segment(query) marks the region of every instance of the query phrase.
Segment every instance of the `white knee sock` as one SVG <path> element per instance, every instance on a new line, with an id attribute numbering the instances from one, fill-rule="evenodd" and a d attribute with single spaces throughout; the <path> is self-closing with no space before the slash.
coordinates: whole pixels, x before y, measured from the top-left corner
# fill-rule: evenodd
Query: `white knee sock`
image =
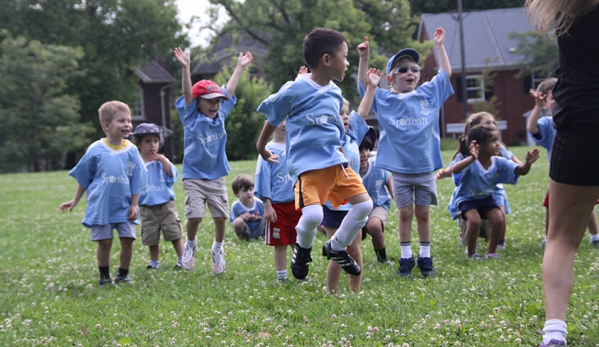
<path id="1" fill-rule="evenodd" d="M 297 235 L 297 243 L 303 248 L 311 248 L 313 245 L 314 238 L 316 234 L 316 229 L 322 221 L 323 217 L 323 211 L 321 205 L 310 205 L 302 208 L 302 215 L 298 222 L 296 227 Z"/>
<path id="2" fill-rule="evenodd" d="M 331 239 L 331 249 L 335 251 L 345 250 L 345 248 L 351 244 L 358 233 L 366 223 L 373 206 L 372 199 L 364 202 L 353 205 L 343 220 L 339 228 Z"/>
<path id="3" fill-rule="evenodd" d="M 565 322 L 561 320 L 557 319 L 553 319 L 546 321 L 543 330 L 544 333 L 543 338 L 543 343 L 547 344 L 553 339 L 562 341 L 566 341 L 567 330 L 567 326 Z"/>

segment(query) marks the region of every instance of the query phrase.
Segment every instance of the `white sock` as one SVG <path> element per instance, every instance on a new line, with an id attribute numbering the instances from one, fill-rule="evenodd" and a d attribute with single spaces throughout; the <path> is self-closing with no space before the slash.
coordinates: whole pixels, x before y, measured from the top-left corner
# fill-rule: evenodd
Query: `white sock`
<path id="1" fill-rule="evenodd" d="M 565 322 L 561 320 L 557 319 L 553 319 L 546 321 L 543 330 L 544 333 L 543 338 L 543 343 L 547 344 L 553 339 L 562 341 L 566 341 L 567 330 L 567 326 Z"/>
<path id="2" fill-rule="evenodd" d="M 287 277 L 287 270 L 276 270 L 277 278 L 280 279 L 286 279 Z"/>
<path id="3" fill-rule="evenodd" d="M 590 242 L 599 241 L 599 234 L 592 235 L 591 233 L 590 238 Z"/>
<path id="4" fill-rule="evenodd" d="M 400 242 L 401 256 L 402 259 L 408 259 L 413 257 L 412 249 L 411 248 L 411 242 Z"/>
<path id="5" fill-rule="evenodd" d="M 302 215 L 300 218 L 296 227 L 297 235 L 297 243 L 303 248 L 310 248 L 313 246 L 314 238 L 316 234 L 316 229 L 322 221 L 323 217 L 323 211 L 321 205 L 316 204 L 314 205 L 305 206 L 302 210 Z"/>
<path id="6" fill-rule="evenodd" d="M 221 252 L 223 248 L 223 243 L 225 242 L 217 242 L 215 239 L 213 242 L 212 248 L 212 252 L 216 254 L 220 253 Z"/>
<path id="7" fill-rule="evenodd" d="M 197 239 L 191 240 L 187 239 L 186 242 L 186 243 L 192 248 L 196 247 L 197 241 Z"/>
<path id="8" fill-rule="evenodd" d="M 372 209 L 373 204 L 371 199 L 364 202 L 353 205 L 342 221 L 340 226 L 331 239 L 331 249 L 335 251 L 345 250 L 345 248 L 351 244 L 356 236 L 365 224 Z"/>
<path id="9" fill-rule="evenodd" d="M 427 258 L 430 257 L 430 242 L 420 242 L 420 251 L 419 256 L 423 258 Z"/>

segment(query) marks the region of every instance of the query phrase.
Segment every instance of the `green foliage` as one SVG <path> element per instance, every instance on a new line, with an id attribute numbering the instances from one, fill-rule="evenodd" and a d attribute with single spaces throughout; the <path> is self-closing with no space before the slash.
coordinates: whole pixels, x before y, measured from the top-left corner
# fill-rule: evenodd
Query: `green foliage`
<path id="1" fill-rule="evenodd" d="M 243 160 L 256 158 L 257 154 L 255 147 L 257 140 L 264 123 L 264 115 L 256 111 L 259 104 L 271 94 L 271 87 L 265 80 L 256 78 L 250 78 L 248 67 L 243 72 L 236 89 L 235 94 L 237 98 L 237 103 L 226 118 L 225 126 L 228 136 L 226 148 L 227 157 L 231 160 Z M 226 84 L 234 68 L 226 68 L 220 73 L 215 76 L 215 82 L 221 85 Z"/>
<path id="2" fill-rule="evenodd" d="M 319 252 L 326 238 L 320 233 L 316 236 L 308 281 L 277 284 L 272 249 L 261 242 L 244 242 L 237 240 L 231 227 L 227 226 L 224 248 L 228 268 L 222 276 L 214 276 L 210 269 L 210 250 L 213 240 L 213 221 L 208 213 L 200 225 L 196 268 L 192 271 L 173 271 L 177 256 L 171 244 L 161 240 L 160 249 L 161 268 L 156 271 L 146 270 L 149 249 L 136 240 L 130 271 L 134 284 L 97 288 L 96 242 L 89 242 L 89 230 L 80 224 L 86 206 L 84 198 L 72 212 L 62 213 L 57 209 L 60 203 L 71 199 L 77 183 L 65 172 L 0 175 L 0 286 L 1 346 L 151 346 L 435 346 L 536 346 L 542 338 L 537 332 L 545 320 L 541 267 L 545 211 L 541 204 L 547 190 L 548 161 L 544 153 L 528 175 L 520 177 L 517 185 L 505 185 L 512 211 L 507 220 L 507 245 L 499 260 L 470 261 L 465 259 L 463 247 L 458 246 L 459 229 L 446 210 L 454 184 L 448 178 L 437 183 L 439 207 L 431 207 L 432 250 L 437 272 L 436 278 L 422 279 L 417 268 L 412 279 L 397 277 L 397 258 L 400 253 L 397 211 L 392 207 L 386 227 L 385 238 L 390 264 L 377 264 L 370 237 L 362 242 L 364 276 L 360 293 L 349 293 L 346 276 L 341 276 L 339 293 L 331 294 L 324 291 L 327 262 Z M 599 250 L 592 249 L 586 235 L 576 255 L 573 292 L 568 308 L 568 344 L 574 346 L 595 346 L 599 340 L 598 282 Z M 254 174 L 256 160 L 232 162 L 232 170 L 226 181 L 230 201 L 235 201 L 229 184 L 239 173 Z M 180 180 L 174 185 L 180 217 L 184 215 L 184 193 Z M 112 275 L 116 272 L 119 256 L 119 242 L 115 237 L 110 258 Z M 531 147 L 510 147 L 517 157 L 522 159 Z M 418 237 L 414 230 L 412 246 L 418 252 Z M 455 149 L 442 153 L 447 164 Z M 287 267 L 291 258 L 289 248 Z"/>
<path id="3" fill-rule="evenodd" d="M 70 79 L 78 76 L 78 60 L 83 57 L 82 49 L 56 45 L 45 45 L 38 41 L 29 41 L 23 37 L 14 38 L 6 31 L 2 31 L 0 47 L 0 74 L 2 78 L 2 87 L 0 91 L 0 119 L 3 125 L 3 129 L 0 135 L 0 173 L 26 170 L 30 171 L 51 170 L 60 168 L 60 163 L 66 152 L 82 148 L 93 127 L 87 122 L 81 122 L 79 114 L 79 100 L 74 96 L 68 94 L 67 87 Z"/>
<path id="4" fill-rule="evenodd" d="M 358 56 L 356 46 L 369 36 L 372 47 L 371 65 L 383 68 L 386 60 L 378 56 L 377 49 L 379 47 L 389 52 L 394 52 L 401 48 L 412 44 L 411 38 L 413 30 L 409 6 L 407 0 L 378 1 L 374 0 L 351 1 L 345 0 L 320 1 L 316 0 L 289 0 L 285 1 L 255 0 L 238 1 L 230 0 L 209 0 L 214 5 L 222 5 L 232 19 L 219 35 L 229 35 L 235 37 L 248 36 L 267 47 L 268 53 L 263 63 L 268 80 L 277 87 L 294 78 L 300 66 L 305 65 L 303 54 L 303 38 L 314 28 L 325 27 L 337 30 L 344 34 L 348 42 L 350 67 L 344 82 L 339 83 L 347 99 L 354 101 L 358 101 L 355 80 L 351 75 L 357 71 Z"/>
<path id="5" fill-rule="evenodd" d="M 473 113 L 483 112 L 487 112 L 493 115 L 496 119 L 500 119 L 500 114 L 499 110 L 501 104 L 498 99 L 494 94 L 493 96 L 483 101 L 479 101 L 471 102 L 469 105 Z M 479 94 L 491 92 L 495 83 L 496 73 L 493 72 L 493 68 L 489 66 L 498 59 L 497 57 L 493 59 L 485 59 L 485 67 L 478 78 L 480 82 L 484 87 L 484 90 L 480 90 Z"/>
<path id="6" fill-rule="evenodd" d="M 523 57 L 522 63 L 523 67 L 517 75 L 518 79 L 534 74 L 538 76 L 544 76 L 549 77 L 554 76 L 554 71 L 559 65 L 559 56 L 557 42 L 553 39 L 544 36 L 534 31 L 529 31 L 522 33 L 513 32 L 509 34 L 509 38 L 518 40 L 518 44 L 515 51 Z"/>
<path id="7" fill-rule="evenodd" d="M 424 13 L 439 13 L 444 12 L 457 11 L 458 6 L 456 0 L 410 0 L 410 3 L 413 13 L 417 14 Z M 526 0 L 462 0 L 462 6 L 463 10 L 479 10 L 503 8 L 522 7 Z"/>

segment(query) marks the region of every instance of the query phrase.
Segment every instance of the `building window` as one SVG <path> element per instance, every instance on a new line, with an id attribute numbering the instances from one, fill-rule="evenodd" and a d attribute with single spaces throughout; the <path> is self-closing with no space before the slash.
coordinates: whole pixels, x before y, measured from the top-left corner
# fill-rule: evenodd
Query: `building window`
<path id="1" fill-rule="evenodd" d="M 537 90 L 538 87 L 540 83 L 552 76 L 547 76 L 543 77 L 538 74 L 536 72 L 531 75 L 531 88 L 535 90 Z"/>
<path id="2" fill-rule="evenodd" d="M 471 75 L 466 77 L 466 86 L 467 96 L 468 102 L 472 102 L 485 101 L 484 85 L 484 81 L 482 80 L 481 75 Z"/>
<path id="3" fill-rule="evenodd" d="M 139 87 L 138 97 L 130 102 L 129 104 L 131 112 L 131 116 L 133 121 L 141 121 L 146 120 L 143 105 L 144 105 L 143 98 L 143 90 Z"/>

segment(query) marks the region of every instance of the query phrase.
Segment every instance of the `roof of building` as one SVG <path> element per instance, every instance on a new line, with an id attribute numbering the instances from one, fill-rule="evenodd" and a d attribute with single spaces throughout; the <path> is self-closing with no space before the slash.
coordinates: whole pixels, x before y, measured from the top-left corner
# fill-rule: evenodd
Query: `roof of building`
<path id="1" fill-rule="evenodd" d="M 489 67 L 500 69 L 519 65 L 524 57 L 515 51 L 519 40 L 509 38 L 509 33 L 514 32 L 521 33 L 533 30 L 533 28 L 526 18 L 526 10 L 522 7 L 510 8 L 486 10 L 476 10 L 463 12 L 463 25 L 466 69 L 473 70 Z M 422 14 L 418 35 L 420 40 L 426 32 L 427 39 L 432 39 L 436 28 L 441 27 L 445 28 L 445 46 L 452 68 L 457 70 L 461 68 L 461 57 L 460 34 L 457 11 L 448 13 L 430 14 Z"/>
<path id="2" fill-rule="evenodd" d="M 174 77 L 165 69 L 161 65 L 155 61 L 148 61 L 144 66 L 136 69 L 136 74 L 143 82 L 148 84 L 153 83 L 172 83 L 176 81 Z"/>

